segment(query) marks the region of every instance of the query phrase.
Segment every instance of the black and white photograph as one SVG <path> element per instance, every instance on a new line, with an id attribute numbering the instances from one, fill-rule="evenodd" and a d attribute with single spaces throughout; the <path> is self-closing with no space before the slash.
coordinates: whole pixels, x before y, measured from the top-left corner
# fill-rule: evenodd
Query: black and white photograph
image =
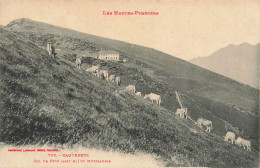
<path id="1" fill-rule="evenodd" d="M 259 168 L 259 159 L 260 49 L 260 0 L 102 0 L 0 0 L 0 168 L 151 168 L 174 167 L 202 167 Z"/>

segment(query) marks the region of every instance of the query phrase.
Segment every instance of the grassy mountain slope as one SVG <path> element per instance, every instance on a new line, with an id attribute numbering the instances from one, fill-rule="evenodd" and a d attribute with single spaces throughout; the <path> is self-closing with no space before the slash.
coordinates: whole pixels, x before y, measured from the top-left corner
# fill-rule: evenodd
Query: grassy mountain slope
<path id="1" fill-rule="evenodd" d="M 149 84 L 149 81 L 142 79 L 136 74 L 131 76 L 127 75 L 125 79 L 132 79 L 131 82 L 140 87 L 141 91 L 146 93 L 155 92 L 166 97 L 164 101 L 164 107 L 175 112 L 177 106 L 174 95 L 172 94 L 174 90 L 179 90 L 184 94 L 183 99 L 184 105 L 189 108 L 194 119 L 198 117 L 207 117 L 211 119 L 217 117 L 233 125 L 240 132 L 245 135 L 258 140 L 258 123 L 259 95 L 259 90 L 247 86 L 223 76 L 217 74 L 161 52 L 153 49 L 118 41 L 90 35 L 34 21 L 26 19 L 21 19 L 12 22 L 6 26 L 7 29 L 16 32 L 32 41 L 45 50 L 47 41 L 53 41 L 56 47 L 62 49 L 59 51 L 60 57 L 67 54 L 72 55 L 90 55 L 102 49 L 111 49 L 119 51 L 122 57 L 128 59 L 129 65 L 138 73 L 141 71 L 151 79 L 156 79 L 160 84 L 159 88 L 155 82 Z M 218 133 L 223 134 L 230 128 L 216 120 L 217 128 L 221 129 Z M 146 81 L 147 85 L 142 84 Z"/>
<path id="2" fill-rule="evenodd" d="M 4 99 L 1 103 L 1 137 L 1 141 L 20 144 L 45 143 L 68 143 L 72 144 L 79 143 L 97 148 L 114 149 L 129 152 L 143 151 L 149 153 L 154 153 L 160 156 L 168 166 L 216 166 L 221 167 L 226 166 L 257 166 L 257 156 L 252 152 L 247 152 L 232 145 L 226 144 L 220 135 L 224 133 L 223 124 L 227 125 L 228 129 L 235 129 L 224 120 L 211 111 L 206 107 L 213 101 L 201 96 L 195 101 L 185 96 L 196 96 L 187 92 L 181 97 L 185 105 L 192 111 L 191 115 L 194 119 L 199 116 L 207 116 L 214 122 L 214 132 L 210 134 L 205 133 L 189 121 L 179 119 L 173 113 L 178 106 L 172 92 L 184 85 L 194 85 L 185 83 L 186 78 L 173 84 L 165 80 L 168 74 L 149 62 L 137 59 L 126 53 L 122 53 L 122 57 L 128 58 L 128 64 L 101 61 L 90 58 L 84 58 L 82 67 L 87 67 L 98 64 L 104 69 L 109 69 L 110 74 L 119 74 L 122 78 L 122 86 L 118 87 L 103 80 L 98 79 L 82 70 L 75 69 L 74 64 L 76 54 L 86 50 L 90 53 L 102 49 L 101 45 L 92 44 L 88 41 L 66 35 L 33 33 L 15 33 L 1 28 L 1 49 L 1 95 Z M 144 93 L 155 92 L 167 97 L 163 100 L 163 107 L 158 107 L 123 90 L 126 84 L 135 84 L 138 90 Z M 51 39 L 62 49 L 56 59 L 48 58 L 44 43 Z M 181 163 L 170 159 L 170 156 L 177 153 L 183 162 Z M 190 79 L 195 85 L 201 85 L 200 81 Z M 198 134 L 191 133 L 190 128 L 197 130 Z M 119 95 L 115 95 L 115 90 L 120 91 Z M 222 106 L 221 102 L 218 108 L 216 101 L 217 111 Z M 71 46 L 60 47 L 64 43 Z M 238 129 L 237 133 L 243 135 Z M 62 42 L 59 46 L 57 42 Z"/>

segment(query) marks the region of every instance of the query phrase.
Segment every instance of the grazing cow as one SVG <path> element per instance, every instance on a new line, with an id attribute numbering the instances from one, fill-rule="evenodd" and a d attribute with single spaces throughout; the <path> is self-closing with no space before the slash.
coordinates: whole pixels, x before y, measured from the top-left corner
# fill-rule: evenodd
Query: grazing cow
<path id="1" fill-rule="evenodd" d="M 235 144 L 239 146 L 240 148 L 242 145 L 242 140 L 244 140 L 240 137 L 239 137 L 235 140 Z"/>
<path id="2" fill-rule="evenodd" d="M 125 88 L 129 91 L 135 93 L 136 90 L 134 85 L 129 85 Z"/>
<path id="3" fill-rule="evenodd" d="M 121 82 L 121 80 L 119 76 L 116 76 L 115 79 L 116 84 L 119 86 Z"/>
<path id="4" fill-rule="evenodd" d="M 177 109 L 176 112 L 176 114 L 180 116 L 182 118 L 184 118 L 184 116 L 187 120 L 187 108 L 180 108 L 182 109 Z"/>
<path id="5" fill-rule="evenodd" d="M 113 75 L 110 75 L 108 79 L 110 81 L 114 83 L 115 81 L 115 77 L 117 76 Z"/>
<path id="6" fill-rule="evenodd" d="M 100 70 L 98 73 L 98 77 L 102 78 L 103 76 L 107 81 L 108 79 L 108 70 Z"/>
<path id="7" fill-rule="evenodd" d="M 197 123 L 200 128 L 202 128 L 202 124 L 203 125 L 207 127 L 206 131 L 210 132 L 213 127 L 212 126 L 212 121 L 201 118 L 198 118 Z"/>
<path id="8" fill-rule="evenodd" d="M 86 72 L 97 73 L 97 72 L 99 68 L 98 66 L 93 66 L 90 68 L 86 69 Z"/>
<path id="9" fill-rule="evenodd" d="M 232 144 L 233 144 L 235 140 L 235 133 L 231 132 L 227 132 L 225 137 L 224 138 L 225 141 L 228 142 L 229 142 L 230 139 L 231 143 Z"/>
<path id="10" fill-rule="evenodd" d="M 245 140 L 244 139 L 243 144 L 249 152 L 250 150 L 251 152 L 251 142 L 249 140 Z"/>
<path id="11" fill-rule="evenodd" d="M 247 151 L 251 151 L 251 142 L 248 140 L 246 140 L 240 137 L 239 137 L 235 140 L 235 144 L 237 144 L 240 148 L 242 145 L 243 148 L 249 150 Z"/>
<path id="12" fill-rule="evenodd" d="M 136 92 L 136 95 L 140 97 L 141 97 L 141 92 Z"/>
<path id="13" fill-rule="evenodd" d="M 81 57 L 77 57 L 76 60 L 76 67 L 79 69 L 81 69 Z"/>
<path id="14" fill-rule="evenodd" d="M 161 96 L 153 93 L 149 93 L 151 94 L 146 95 L 148 94 L 145 94 L 144 99 L 149 98 L 152 102 L 153 104 L 153 101 L 157 101 L 156 102 L 159 107 L 161 103 Z"/>

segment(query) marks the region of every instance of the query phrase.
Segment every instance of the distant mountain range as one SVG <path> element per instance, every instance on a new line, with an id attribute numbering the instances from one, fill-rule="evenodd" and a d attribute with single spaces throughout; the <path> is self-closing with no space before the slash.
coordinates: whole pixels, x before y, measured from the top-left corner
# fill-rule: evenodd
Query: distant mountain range
<path id="1" fill-rule="evenodd" d="M 228 77 L 238 81 L 242 83 L 247 84 L 255 88 L 259 88 L 259 76 L 257 73 L 257 67 L 259 67 L 260 59 L 260 42 L 256 45 L 252 45 L 247 43 L 243 43 L 239 45 L 229 45 L 225 47 L 218 50 L 209 56 L 205 57 L 198 57 L 190 60 L 190 62 L 197 65 L 217 73 Z"/>

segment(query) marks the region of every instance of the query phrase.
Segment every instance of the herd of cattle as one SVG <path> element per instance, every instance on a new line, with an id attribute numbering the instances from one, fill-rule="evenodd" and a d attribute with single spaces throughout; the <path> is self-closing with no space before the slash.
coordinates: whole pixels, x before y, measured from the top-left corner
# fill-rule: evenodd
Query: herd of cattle
<path id="1" fill-rule="evenodd" d="M 87 68 L 86 71 L 87 72 L 91 73 L 95 76 L 102 79 L 115 83 L 119 86 L 121 82 L 121 80 L 119 76 L 113 75 L 108 76 L 108 70 L 101 70 L 100 71 L 99 66 L 92 66 L 91 68 Z M 235 134 L 232 132 L 227 132 L 225 137 L 224 135 L 224 140 L 227 142 L 231 142 L 231 144 L 235 144 L 248 150 L 249 151 L 251 151 L 251 142 L 240 137 L 238 137 L 235 141 Z M 198 118 L 196 125 L 202 128 L 202 124 L 206 127 L 206 131 L 210 132 L 213 127 L 212 126 L 212 121 L 202 118 Z M 160 95 L 152 93 L 148 94 L 144 94 L 144 99 L 150 99 L 154 104 L 154 100 L 159 107 L 162 101 L 162 100 Z M 188 116 L 187 112 L 187 108 L 181 108 L 176 110 L 176 115 L 180 116 L 182 118 L 186 118 L 186 120 Z M 136 89 L 134 85 L 128 85 L 125 90 L 127 90 L 134 93 L 138 96 L 141 97 L 141 92 L 136 92 Z M 81 59 L 79 56 L 76 60 L 76 66 L 79 70 L 81 67 Z"/>
<path id="2" fill-rule="evenodd" d="M 90 72 L 91 73 L 95 76 L 99 78 L 104 79 L 111 82 L 115 83 L 119 86 L 121 82 L 121 81 L 120 77 L 115 75 L 111 75 L 109 76 L 108 70 L 101 70 L 100 71 L 99 66 L 93 66 L 87 69 L 86 68 L 86 72 Z M 153 104 L 154 100 L 159 107 L 161 103 L 161 96 L 153 93 L 149 93 L 151 94 L 146 94 L 144 95 L 144 99 L 150 99 L 152 102 Z M 126 91 L 127 90 L 136 94 L 136 95 L 142 97 L 141 92 L 136 92 L 136 89 L 134 85 L 129 85 L 126 87 Z M 81 62 L 81 58 L 79 56 L 76 60 L 76 67 L 80 69 Z"/>
<path id="3" fill-rule="evenodd" d="M 115 83 L 119 86 L 121 82 L 121 80 L 119 76 L 113 75 L 108 76 L 108 70 L 100 70 L 98 66 L 93 66 L 87 69 L 86 68 L 86 72 L 92 73 L 95 76 L 99 78 L 104 79 L 113 83 Z M 149 93 L 151 94 L 146 94 L 144 95 L 144 99 L 149 99 L 153 102 L 157 102 L 156 103 L 159 107 L 161 103 L 161 96 L 153 93 Z M 135 85 L 128 85 L 125 89 L 131 92 L 136 93 L 134 94 L 140 97 L 142 96 L 141 92 L 136 92 L 136 90 Z M 79 69 L 80 67 L 80 65 L 79 67 L 76 60 L 76 65 Z"/>
<path id="4" fill-rule="evenodd" d="M 224 139 L 226 142 L 230 142 L 231 144 L 235 144 L 234 143 L 240 147 L 242 147 L 247 150 L 250 151 L 251 151 L 251 142 L 248 140 L 242 139 L 244 138 L 238 137 L 239 138 L 235 139 L 235 133 L 231 132 L 227 132 L 226 135 L 225 137 L 224 135 Z"/>

